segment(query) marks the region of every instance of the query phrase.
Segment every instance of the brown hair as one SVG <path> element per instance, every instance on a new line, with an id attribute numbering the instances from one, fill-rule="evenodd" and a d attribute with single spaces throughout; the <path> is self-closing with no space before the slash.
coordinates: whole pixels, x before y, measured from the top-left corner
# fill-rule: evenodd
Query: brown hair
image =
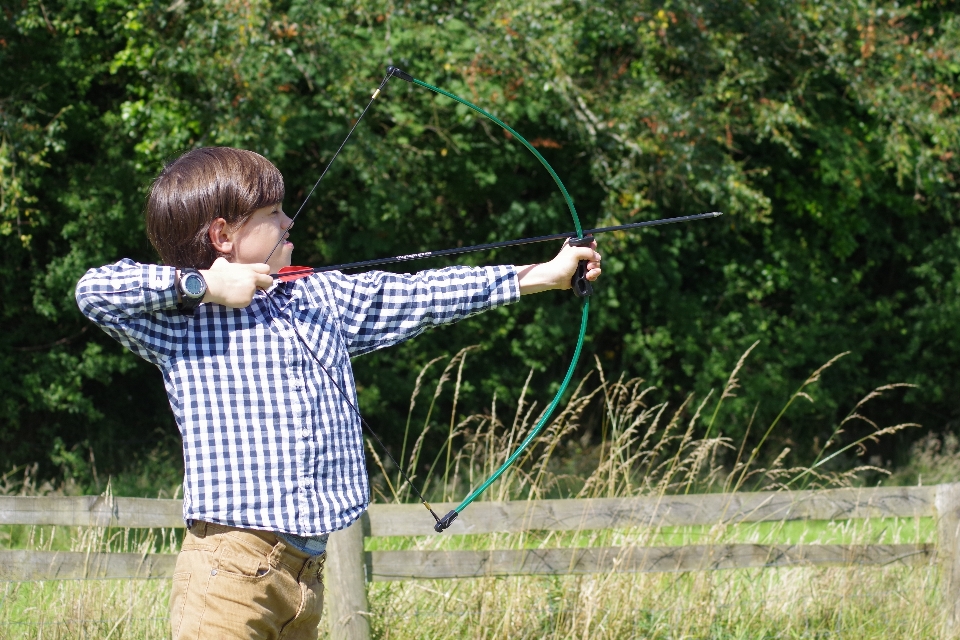
<path id="1" fill-rule="evenodd" d="M 240 227 L 257 209 L 282 202 L 284 195 L 284 181 L 278 169 L 264 157 L 254 152 L 224 147 L 208 147 L 189 151 L 166 166 L 152 184 L 145 212 L 147 234 L 163 263 L 180 268 L 208 269 L 219 256 L 209 238 L 208 231 L 213 220 L 223 217 L 232 228 Z"/>

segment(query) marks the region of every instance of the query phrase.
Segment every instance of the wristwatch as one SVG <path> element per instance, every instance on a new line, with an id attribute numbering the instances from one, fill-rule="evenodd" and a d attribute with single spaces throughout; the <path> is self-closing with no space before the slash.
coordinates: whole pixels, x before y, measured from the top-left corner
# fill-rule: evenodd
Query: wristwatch
<path id="1" fill-rule="evenodd" d="M 182 311 L 192 312 L 201 302 L 207 290 L 206 282 L 198 270 L 193 268 L 180 269 L 177 285 L 181 300 L 177 307 Z"/>

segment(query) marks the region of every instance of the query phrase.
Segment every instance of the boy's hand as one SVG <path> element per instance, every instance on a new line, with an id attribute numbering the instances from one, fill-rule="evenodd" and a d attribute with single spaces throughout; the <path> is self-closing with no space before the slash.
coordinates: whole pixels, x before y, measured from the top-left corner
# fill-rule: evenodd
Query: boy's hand
<path id="1" fill-rule="evenodd" d="M 244 264 L 232 263 L 221 257 L 216 260 L 209 270 L 200 270 L 207 284 L 207 291 L 202 302 L 210 302 L 233 308 L 243 308 L 250 304 L 257 289 L 268 289 L 273 283 L 273 278 L 269 275 L 270 267 L 266 264 Z"/>
<path id="2" fill-rule="evenodd" d="M 554 289 L 570 289 L 572 277 L 578 266 L 580 260 L 588 260 L 586 278 L 591 281 L 597 280 L 601 274 L 601 255 L 595 251 L 597 245 L 595 241 L 590 247 L 573 247 L 565 243 L 557 256 L 550 262 L 541 264 L 520 266 L 517 267 L 521 295 Z"/>

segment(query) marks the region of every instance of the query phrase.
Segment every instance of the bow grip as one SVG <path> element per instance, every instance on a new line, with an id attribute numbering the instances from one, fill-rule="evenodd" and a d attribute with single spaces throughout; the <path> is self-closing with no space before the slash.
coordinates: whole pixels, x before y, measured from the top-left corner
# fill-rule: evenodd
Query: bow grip
<path id="1" fill-rule="evenodd" d="M 571 279 L 572 290 L 576 296 L 582 298 L 592 295 L 593 291 L 592 284 L 587 280 L 586 275 L 588 261 L 580 260 L 577 269 Z M 589 247 L 596 239 L 589 235 L 582 238 L 572 238 L 567 241 L 570 246 L 581 247 Z"/>

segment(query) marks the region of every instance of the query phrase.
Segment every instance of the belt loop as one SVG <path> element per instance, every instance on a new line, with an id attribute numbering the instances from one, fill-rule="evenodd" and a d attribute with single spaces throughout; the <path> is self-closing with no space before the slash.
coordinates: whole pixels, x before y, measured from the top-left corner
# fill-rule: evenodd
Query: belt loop
<path id="1" fill-rule="evenodd" d="M 280 564 L 280 559 L 285 551 L 287 550 L 287 545 L 280 535 L 276 535 L 277 541 L 272 550 L 268 558 L 268 563 L 275 568 Z"/>
<path id="2" fill-rule="evenodd" d="M 207 525 L 206 521 L 199 520 L 195 522 L 194 531 L 190 531 L 197 537 L 202 538 L 206 537 L 206 533 Z"/>

